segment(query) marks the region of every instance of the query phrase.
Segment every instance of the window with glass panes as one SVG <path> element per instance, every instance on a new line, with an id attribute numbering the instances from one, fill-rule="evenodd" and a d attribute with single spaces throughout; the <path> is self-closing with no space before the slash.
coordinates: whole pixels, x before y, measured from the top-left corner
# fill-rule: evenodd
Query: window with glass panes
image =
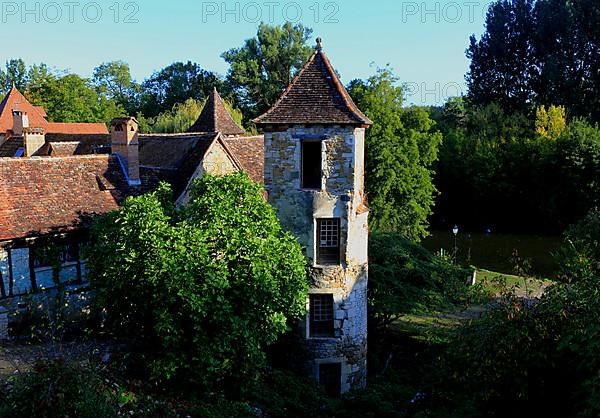
<path id="1" fill-rule="evenodd" d="M 309 323 L 311 337 L 334 337 L 334 303 L 332 294 L 312 294 L 309 301 L 310 307 L 310 325 Z"/>
<path id="2" fill-rule="evenodd" d="M 333 219 L 317 219 L 317 264 L 322 265 L 336 265 L 340 263 L 340 219 L 335 218 Z"/>

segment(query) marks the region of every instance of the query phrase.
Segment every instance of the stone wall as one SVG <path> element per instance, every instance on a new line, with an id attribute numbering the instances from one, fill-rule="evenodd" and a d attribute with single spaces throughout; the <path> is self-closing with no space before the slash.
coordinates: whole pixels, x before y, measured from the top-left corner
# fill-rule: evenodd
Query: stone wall
<path id="1" fill-rule="evenodd" d="M 325 363 L 342 363 L 342 392 L 348 391 L 352 386 L 364 386 L 366 378 L 367 323 L 367 272 L 368 214 L 363 204 L 364 174 L 364 129 L 350 126 L 309 126 L 295 125 L 284 131 L 265 133 L 265 186 L 271 203 L 276 210 L 283 227 L 293 233 L 305 249 L 312 266 L 309 278 L 311 293 L 333 294 L 335 338 L 310 338 L 308 315 L 303 326 L 307 345 L 312 357 L 310 367 L 314 376 L 318 378 L 319 365 Z M 318 266 L 316 260 L 316 222 L 317 218 L 340 218 L 341 264 L 337 266 Z M 322 152 L 321 161 L 322 185 L 320 190 L 302 190 L 301 185 L 301 143 L 305 140 L 320 140 Z"/>
<path id="2" fill-rule="evenodd" d="M 238 170 L 234 162 L 219 142 L 215 141 L 205 155 L 201 163 L 190 179 L 186 188 L 179 198 L 177 200 L 176 205 L 179 206 L 186 204 L 189 200 L 189 194 L 190 188 L 194 180 L 202 177 L 206 173 L 213 175 L 226 175 L 234 173 Z"/>

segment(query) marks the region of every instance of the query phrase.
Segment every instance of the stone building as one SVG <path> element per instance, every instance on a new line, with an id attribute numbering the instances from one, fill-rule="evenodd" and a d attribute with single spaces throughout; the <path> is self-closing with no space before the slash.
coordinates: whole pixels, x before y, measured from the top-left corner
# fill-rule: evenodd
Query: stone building
<path id="1" fill-rule="evenodd" d="M 311 359 L 310 366 L 313 376 L 333 394 L 364 386 L 366 381 L 367 321 L 367 277 L 368 209 L 365 202 L 364 187 L 364 152 L 365 130 L 372 123 L 356 106 L 345 89 L 318 42 L 317 49 L 273 107 L 254 121 L 264 129 L 265 154 L 264 181 L 269 202 L 275 207 L 283 227 L 293 232 L 305 249 L 311 264 L 308 314 L 303 329 Z"/>

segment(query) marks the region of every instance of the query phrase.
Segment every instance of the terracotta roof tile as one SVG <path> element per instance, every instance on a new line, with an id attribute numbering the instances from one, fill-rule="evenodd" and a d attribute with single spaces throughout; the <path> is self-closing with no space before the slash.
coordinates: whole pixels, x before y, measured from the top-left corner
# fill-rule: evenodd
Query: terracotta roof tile
<path id="1" fill-rule="evenodd" d="M 217 133 L 190 133 L 186 134 L 139 134 L 139 149 L 140 167 L 145 171 L 141 172 L 150 188 L 156 181 L 167 181 L 172 185 L 174 194 L 177 195 L 182 192 L 212 143 L 218 137 Z"/>
<path id="2" fill-rule="evenodd" d="M 325 54 L 318 48 L 272 108 L 253 121 L 258 124 L 338 124 L 371 125 L 372 123 L 358 108 L 339 79 Z"/>
<path id="3" fill-rule="evenodd" d="M 262 136 L 245 137 L 225 138 L 224 141 L 227 147 L 235 157 L 244 170 L 253 181 L 261 184 L 264 183 L 264 137 Z"/>
<path id="4" fill-rule="evenodd" d="M 127 194 L 137 192 L 128 186 L 119 162 L 115 157 L 106 155 L 53 158 L 0 158 L 0 241 L 4 240 L 28 237 L 53 232 L 64 232 L 87 225 L 92 215 L 101 214 L 114 210 Z"/>
<path id="5" fill-rule="evenodd" d="M 188 132 L 210 132 L 214 133 L 219 132 L 225 135 L 242 135 L 245 131 L 235 123 L 225 106 L 225 105 L 216 88 L 214 88 L 213 91 L 207 100 L 203 109 L 198 119 L 188 130 Z"/>
<path id="6" fill-rule="evenodd" d="M 28 114 L 29 125 L 33 127 L 45 127 L 48 122 L 46 120 L 36 107 L 32 106 L 29 102 L 14 85 L 9 92 L 0 103 L 0 133 L 5 133 L 13 130 L 13 119 L 12 110 L 17 109 Z"/>
<path id="7" fill-rule="evenodd" d="M 13 120 L 12 111 L 16 109 L 27 113 L 30 127 L 39 128 L 44 128 L 47 133 L 84 134 L 108 134 L 108 130 L 105 124 L 101 123 L 62 123 L 48 122 L 46 119 L 46 112 L 42 106 L 33 106 L 16 87 L 13 87 L 0 104 L 0 133 L 5 133 L 12 130 L 13 126 Z"/>

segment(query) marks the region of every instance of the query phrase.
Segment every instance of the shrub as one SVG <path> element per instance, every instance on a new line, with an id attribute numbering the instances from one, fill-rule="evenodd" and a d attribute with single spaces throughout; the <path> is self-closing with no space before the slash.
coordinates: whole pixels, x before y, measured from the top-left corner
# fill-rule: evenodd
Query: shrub
<path id="1" fill-rule="evenodd" d="M 96 375 L 87 369 L 60 361 L 38 363 L 32 371 L 17 375 L 10 380 L 5 397 L 0 403 L 0 417 L 62 417 L 99 418 L 104 417 L 111 418 L 117 415 L 114 399 L 102 380 Z"/>

